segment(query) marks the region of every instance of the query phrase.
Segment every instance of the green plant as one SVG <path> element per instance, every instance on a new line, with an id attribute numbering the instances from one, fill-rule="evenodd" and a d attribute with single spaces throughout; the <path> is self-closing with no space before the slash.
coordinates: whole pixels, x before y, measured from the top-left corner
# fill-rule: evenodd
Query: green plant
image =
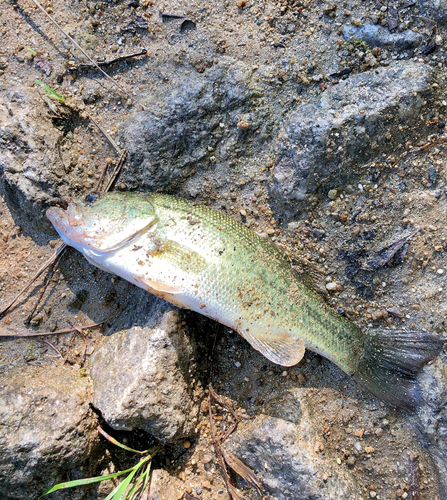
<path id="1" fill-rule="evenodd" d="M 151 462 L 153 457 L 161 448 L 157 447 L 151 450 L 140 451 L 130 448 L 119 442 L 108 434 L 98 425 L 97 430 L 101 434 L 112 443 L 128 451 L 142 455 L 138 463 L 129 469 L 106 475 L 60 483 L 55 485 L 42 495 L 41 498 L 57 490 L 86 485 L 115 478 L 119 476 L 127 475 L 109 494 L 104 500 L 133 500 L 137 498 L 147 498 L 149 493 Z"/>
<path id="2" fill-rule="evenodd" d="M 48 93 L 52 96 L 58 99 L 61 103 L 65 103 L 65 99 L 48 86 L 39 80 L 36 80 L 36 83 L 45 89 L 47 93 Z"/>

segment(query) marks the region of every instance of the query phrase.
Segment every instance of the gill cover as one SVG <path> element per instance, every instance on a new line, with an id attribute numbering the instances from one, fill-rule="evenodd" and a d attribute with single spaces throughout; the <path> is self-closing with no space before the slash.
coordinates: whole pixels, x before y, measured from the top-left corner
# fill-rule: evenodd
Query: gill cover
<path id="1" fill-rule="evenodd" d="M 76 248 L 87 247 L 94 252 L 105 253 L 116 251 L 139 237 L 155 224 L 157 220 L 154 207 L 150 200 L 150 197 L 135 193 L 119 193 L 115 192 L 105 194 L 92 203 L 70 200 L 66 211 L 56 207 L 51 208 L 45 213 L 65 243 Z"/>

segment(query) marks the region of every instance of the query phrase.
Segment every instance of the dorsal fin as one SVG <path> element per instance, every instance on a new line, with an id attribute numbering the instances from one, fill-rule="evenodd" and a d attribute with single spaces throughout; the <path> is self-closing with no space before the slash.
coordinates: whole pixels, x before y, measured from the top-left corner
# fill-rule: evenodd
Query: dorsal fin
<path id="1" fill-rule="evenodd" d="M 292 258 L 292 266 L 299 276 L 299 278 L 304 285 L 314 292 L 326 298 L 328 297 L 328 293 L 326 287 L 325 275 L 317 265 L 305 259 L 297 258 Z"/>

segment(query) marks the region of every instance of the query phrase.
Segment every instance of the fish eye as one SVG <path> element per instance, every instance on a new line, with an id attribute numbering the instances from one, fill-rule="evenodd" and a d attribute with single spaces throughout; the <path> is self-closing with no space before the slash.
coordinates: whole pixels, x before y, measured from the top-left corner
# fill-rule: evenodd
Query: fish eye
<path id="1" fill-rule="evenodd" d="M 95 193 L 90 193 L 92 194 L 88 194 L 85 199 L 85 202 L 88 204 L 94 203 L 98 199 L 98 195 Z"/>

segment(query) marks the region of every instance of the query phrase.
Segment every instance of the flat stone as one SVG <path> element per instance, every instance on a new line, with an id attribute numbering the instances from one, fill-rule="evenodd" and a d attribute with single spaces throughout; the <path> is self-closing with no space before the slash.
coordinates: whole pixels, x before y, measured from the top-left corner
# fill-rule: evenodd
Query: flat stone
<path id="1" fill-rule="evenodd" d="M 57 145 L 62 137 L 62 133 L 54 127 L 51 121 L 42 110 L 42 100 L 36 90 L 20 87 L 15 87 L 10 89 L 7 96 L 0 99 L 0 181 L 3 180 L 8 201 L 15 212 L 22 216 L 26 214 L 25 220 L 30 222 L 35 226 L 48 232 L 54 232 L 49 222 L 44 215 L 46 209 L 60 198 L 61 193 L 66 194 L 65 190 L 60 191 L 60 185 L 65 183 L 65 170 L 62 162 L 57 152 Z"/>
<path id="2" fill-rule="evenodd" d="M 342 34 L 345 42 L 361 41 L 365 42 L 370 48 L 378 47 L 393 51 L 401 52 L 414 49 L 418 47 L 422 41 L 422 35 L 411 30 L 406 30 L 402 32 L 395 33 L 391 33 L 387 28 L 372 24 L 364 24 L 360 26 L 344 25 Z"/>
<path id="3" fill-rule="evenodd" d="M 146 111 L 133 111 L 120 131 L 120 139 L 128 150 L 129 168 L 124 171 L 121 178 L 129 187 L 152 191 L 159 190 L 168 193 L 176 193 L 189 178 L 192 170 L 208 169 L 216 155 L 221 163 L 239 156 L 248 156 L 259 151 L 260 142 L 270 124 L 268 106 L 259 102 L 263 92 L 252 81 L 252 70 L 243 63 L 224 58 L 219 64 L 200 74 L 196 72 L 180 78 L 169 92 L 164 91 L 162 95 L 151 93 L 146 104 Z M 250 125 L 247 129 L 239 127 L 241 114 Z"/>

